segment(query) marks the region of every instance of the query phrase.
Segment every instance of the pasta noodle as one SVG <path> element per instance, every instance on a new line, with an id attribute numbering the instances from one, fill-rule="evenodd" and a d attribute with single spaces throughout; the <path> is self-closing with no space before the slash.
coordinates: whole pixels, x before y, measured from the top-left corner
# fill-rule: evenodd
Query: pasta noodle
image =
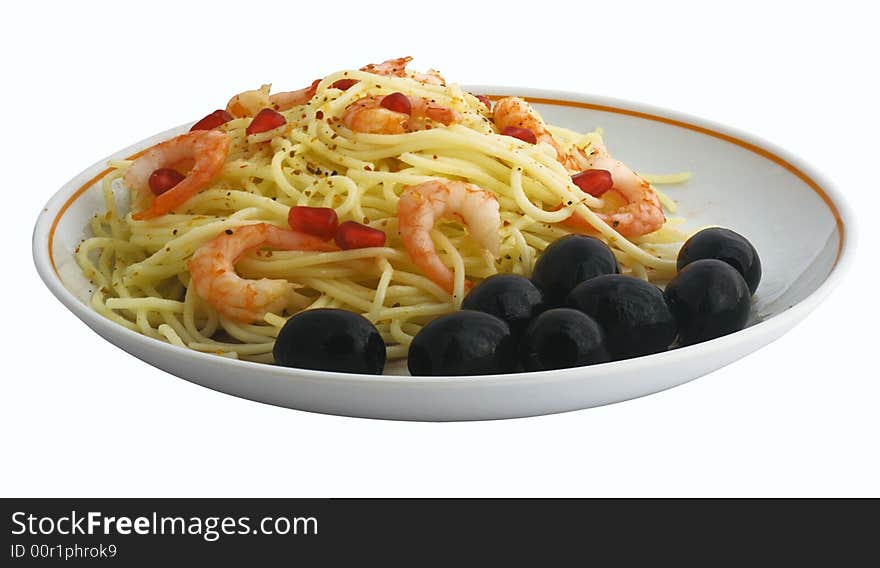
<path id="1" fill-rule="evenodd" d="M 581 192 L 548 144 L 528 145 L 496 132 L 484 103 L 459 87 L 428 84 L 406 77 L 390 77 L 350 69 L 323 78 L 310 102 L 282 112 L 290 126 L 286 133 L 260 143 L 249 142 L 245 130 L 251 119 L 239 117 L 217 128 L 229 136 L 232 147 L 220 174 L 205 188 L 172 213 L 137 221 L 122 203 L 130 192 L 121 179 L 132 161 L 111 161 L 113 172 L 101 181 L 106 211 L 96 215 L 89 226 L 93 235 L 79 246 L 76 257 L 86 277 L 96 284 L 91 304 L 101 314 L 130 329 L 177 346 L 251 361 L 272 362 L 273 342 L 290 313 L 268 313 L 262 321 L 246 324 L 223 317 L 193 290 L 187 263 L 197 248 L 228 229 L 262 222 L 285 228 L 291 206 L 333 207 L 341 220 L 353 220 L 386 233 L 386 246 L 326 252 L 259 250 L 248 253 L 235 265 L 242 278 L 284 278 L 302 287 L 296 292 L 307 300 L 307 308 L 338 307 L 361 313 L 376 325 L 387 345 L 389 359 L 403 358 L 414 335 L 430 320 L 460 307 L 467 280 L 475 282 L 497 273 L 530 274 L 536 259 L 551 242 L 575 230 L 561 223 L 573 214 L 581 215 L 613 250 L 625 273 L 658 282 L 674 276 L 676 251 L 687 236 L 680 228 L 681 218 L 670 218 L 658 232 L 627 240 L 595 213 L 609 207 L 607 201 Z M 440 178 L 470 182 L 496 195 L 502 220 L 500 253 L 496 259 L 468 238 L 467 231 L 457 222 L 438 223 L 431 234 L 442 260 L 455 272 L 452 296 L 421 272 L 407 255 L 397 231 L 397 203 L 404 187 Z M 454 125 L 399 134 L 352 133 L 339 121 L 348 106 L 361 97 L 396 92 L 426 98 L 458 112 L 463 119 Z M 557 127 L 549 128 L 563 147 L 584 148 L 602 139 L 599 131 L 583 134 Z M 331 86 L 343 78 L 358 82 L 344 91 Z M 653 176 L 652 182 L 681 182 L 687 177 Z M 668 211 L 674 211 L 675 203 L 661 194 L 660 199 Z"/>

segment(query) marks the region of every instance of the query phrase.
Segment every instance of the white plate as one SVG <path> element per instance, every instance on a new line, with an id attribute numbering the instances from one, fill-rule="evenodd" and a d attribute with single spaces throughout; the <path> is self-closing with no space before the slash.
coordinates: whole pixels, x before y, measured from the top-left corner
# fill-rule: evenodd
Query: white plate
<path id="1" fill-rule="evenodd" d="M 773 341 L 801 320 L 826 297 L 852 259 L 854 222 L 838 191 L 807 165 L 762 140 L 704 120 L 638 104 L 569 93 L 494 87 L 475 87 L 470 90 L 490 94 L 518 94 L 531 99 L 549 122 L 582 131 L 603 126 L 610 151 L 638 171 L 651 173 L 691 171 L 695 177 L 684 185 L 665 187 L 693 228 L 714 223 L 738 231 L 749 238 L 761 255 L 764 275 L 756 296 L 754 322 L 744 330 L 716 340 L 647 357 L 580 368 L 493 376 L 412 378 L 404 376 L 369 376 L 294 369 L 227 359 L 172 346 L 121 327 L 93 311 L 87 304 L 89 285 L 74 260 L 73 250 L 86 234 L 87 223 L 96 211 L 104 211 L 98 183 L 108 159 L 125 157 L 187 128 L 175 128 L 125 149 L 85 170 L 59 190 L 40 214 L 33 237 L 33 254 L 40 276 L 59 300 L 98 334 L 119 347 L 154 366 L 201 385 L 241 397 L 301 410 L 363 417 L 414 420 L 471 420 L 509 418 L 576 410 L 630 399 L 676 386 L 715 370 Z"/>

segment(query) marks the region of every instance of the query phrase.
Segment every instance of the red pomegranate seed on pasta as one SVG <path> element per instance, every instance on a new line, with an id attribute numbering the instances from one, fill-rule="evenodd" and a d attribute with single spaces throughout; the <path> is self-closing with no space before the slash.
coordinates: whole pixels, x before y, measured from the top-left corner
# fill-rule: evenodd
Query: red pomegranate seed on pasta
<path id="1" fill-rule="evenodd" d="M 613 184 L 613 180 L 610 171 L 599 169 L 592 169 L 583 171 L 572 176 L 573 183 L 579 187 L 584 192 L 596 197 L 599 197 L 612 188 Z"/>
<path id="2" fill-rule="evenodd" d="M 330 240 L 335 235 L 338 225 L 338 218 L 334 209 L 322 207 L 295 206 L 290 208 L 288 219 L 289 225 L 291 229 L 319 237 L 325 240 Z"/>
<path id="3" fill-rule="evenodd" d="M 510 136 L 531 144 L 537 144 L 537 139 L 535 133 L 529 129 L 512 126 L 508 126 L 501 131 L 501 135 Z"/>
<path id="4" fill-rule="evenodd" d="M 286 118 L 278 112 L 269 108 L 264 108 L 256 115 L 246 129 L 246 134 L 251 135 L 269 131 L 286 124 Z"/>
<path id="5" fill-rule="evenodd" d="M 219 109 L 209 114 L 197 122 L 191 127 L 190 131 L 203 130 L 211 130 L 220 126 L 230 121 L 234 118 L 230 113 L 223 109 Z"/>
<path id="6" fill-rule="evenodd" d="M 384 246 L 386 239 L 386 235 L 383 231 L 366 226 L 353 221 L 346 221 L 339 225 L 335 237 L 335 242 L 341 249 L 346 250 L 359 248 L 378 247 Z"/>
<path id="7" fill-rule="evenodd" d="M 480 101 L 489 109 L 491 110 L 491 102 L 489 98 L 487 96 L 483 95 L 479 95 L 475 94 L 474 96 Z"/>
<path id="8" fill-rule="evenodd" d="M 340 79 L 331 84 L 331 88 L 336 88 L 344 91 L 346 90 L 355 84 L 359 82 L 358 80 L 350 79 Z"/>
<path id="9" fill-rule="evenodd" d="M 380 103 L 380 106 L 393 111 L 409 115 L 411 114 L 412 107 L 410 99 L 404 93 L 396 92 L 383 97 Z"/>
<path id="10" fill-rule="evenodd" d="M 170 168 L 161 168 L 152 172 L 148 180 L 148 184 L 153 194 L 158 196 L 171 189 L 185 179 L 186 176 L 175 170 Z"/>

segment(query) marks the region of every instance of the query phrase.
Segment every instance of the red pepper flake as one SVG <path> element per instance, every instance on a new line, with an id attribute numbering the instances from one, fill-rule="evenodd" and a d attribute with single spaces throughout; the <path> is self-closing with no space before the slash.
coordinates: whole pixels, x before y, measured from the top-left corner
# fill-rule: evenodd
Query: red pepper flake
<path id="1" fill-rule="evenodd" d="M 347 221 L 339 225 L 335 237 L 335 242 L 341 249 L 346 250 L 359 248 L 378 247 L 384 246 L 386 239 L 386 235 L 383 231 L 366 226 L 353 221 Z"/>
<path id="2" fill-rule="evenodd" d="M 190 129 L 190 131 L 203 130 L 210 130 L 218 127 L 230 121 L 234 118 L 230 113 L 222 109 L 218 109 L 204 117 L 193 125 Z"/>
<path id="3" fill-rule="evenodd" d="M 324 114 L 322 111 L 318 110 L 315 115 L 315 116 L 317 120 L 321 120 L 324 118 Z"/>
<path id="4" fill-rule="evenodd" d="M 284 125 L 287 123 L 286 118 L 281 114 L 276 111 L 269 108 L 264 108 L 256 115 L 246 129 L 246 134 L 251 135 L 269 131 Z"/>
<path id="5" fill-rule="evenodd" d="M 535 133 L 529 129 L 512 126 L 507 126 L 501 131 L 501 135 L 514 137 L 530 144 L 537 144 L 537 139 Z"/>
<path id="6" fill-rule="evenodd" d="M 610 171 L 599 169 L 591 169 L 583 171 L 572 176 L 573 183 L 579 187 L 582 191 L 595 197 L 601 196 L 613 187 L 613 181 Z"/>

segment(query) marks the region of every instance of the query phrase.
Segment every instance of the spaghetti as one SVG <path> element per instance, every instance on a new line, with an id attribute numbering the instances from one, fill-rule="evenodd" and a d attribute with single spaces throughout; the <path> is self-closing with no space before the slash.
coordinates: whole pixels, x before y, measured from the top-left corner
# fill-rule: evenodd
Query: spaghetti
<path id="1" fill-rule="evenodd" d="M 557 150 L 586 152 L 602 145 L 601 131 L 583 134 L 559 127 L 548 127 L 559 148 L 543 143 L 532 144 L 500 133 L 485 102 L 455 85 L 438 84 L 406 72 L 394 77 L 366 70 L 346 70 L 329 75 L 317 83 L 306 102 L 281 111 L 288 126 L 266 138 L 247 134 L 252 117 L 235 118 L 214 129 L 229 137 L 229 150 L 221 170 L 206 186 L 171 212 L 137 220 L 133 214 L 145 208 L 145 196 L 131 192 L 122 179 L 133 163 L 122 160 L 110 162 L 113 172 L 101 181 L 106 211 L 91 219 L 92 236 L 81 243 L 75 256 L 85 275 L 96 285 L 90 304 L 98 312 L 129 329 L 181 347 L 259 362 L 271 362 L 274 339 L 293 310 L 332 307 L 359 312 L 375 324 L 386 344 L 388 359 L 405 359 L 410 341 L 428 321 L 459 308 L 468 284 L 500 272 L 530 276 L 535 260 L 552 241 L 574 232 L 589 232 L 609 244 L 624 272 L 651 281 L 666 281 L 675 274 L 675 255 L 688 235 L 680 230 L 681 218 L 667 218 L 659 230 L 626 239 L 607 219 L 607 213 L 621 207 L 621 197 L 614 191 L 595 198 L 572 183 L 572 173 L 558 159 Z M 258 321 L 244 323 L 224 316 L 192 287 L 188 264 L 199 247 L 236 227 L 264 223 L 287 229 L 288 214 L 292 206 L 333 207 L 341 221 L 354 221 L 386 233 L 385 246 L 331 251 L 251 250 L 234 267 L 244 279 L 283 279 L 295 284 L 298 307 L 268 312 Z M 472 240 L 465 226 L 453 220 L 438 223 L 430 234 L 442 261 L 455 273 L 451 294 L 423 273 L 410 258 L 398 232 L 398 202 L 407 187 L 439 179 L 464 181 L 491 193 L 498 202 L 501 222 L 499 254 L 495 257 Z M 426 100 L 456 112 L 458 119 L 448 126 L 427 120 L 416 130 L 395 134 L 354 132 L 343 123 L 344 112 L 359 100 L 393 93 Z M 644 178 L 657 183 L 683 181 L 684 177 Z M 672 213 L 675 204 L 658 192 L 658 200 Z"/>

